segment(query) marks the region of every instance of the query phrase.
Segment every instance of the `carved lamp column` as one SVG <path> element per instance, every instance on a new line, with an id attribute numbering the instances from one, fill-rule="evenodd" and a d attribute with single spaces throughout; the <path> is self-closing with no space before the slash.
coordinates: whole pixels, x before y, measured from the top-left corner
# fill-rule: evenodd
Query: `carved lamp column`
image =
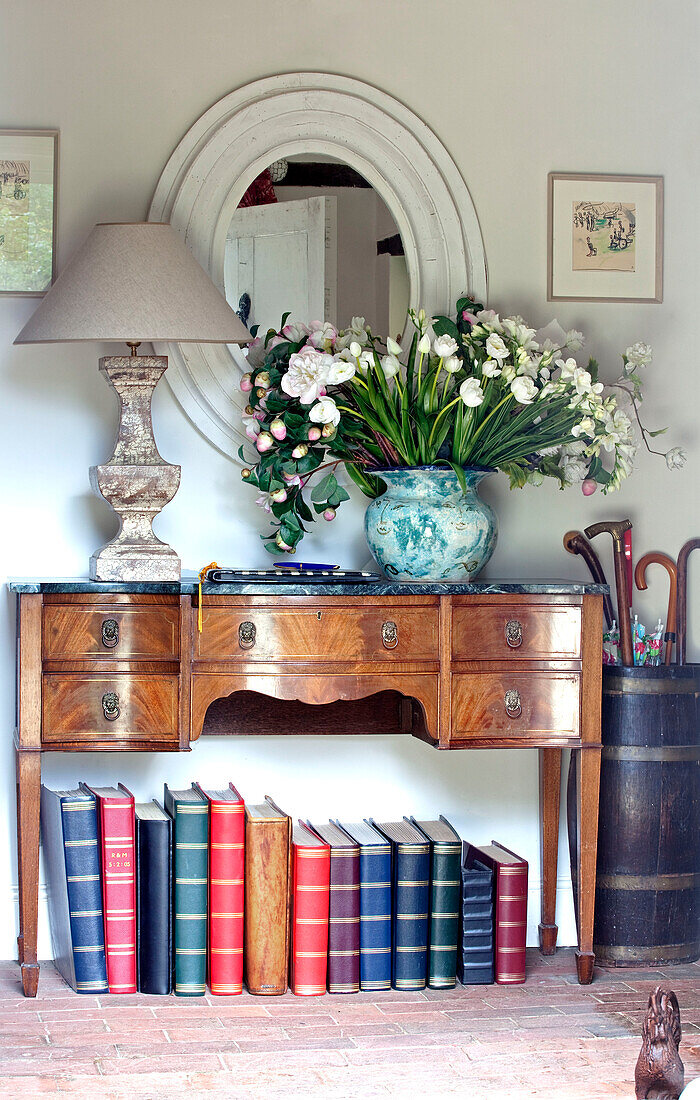
<path id="1" fill-rule="evenodd" d="M 151 419 L 152 391 L 167 367 L 167 357 L 135 354 L 141 341 L 216 343 L 243 343 L 252 339 L 238 317 L 168 223 L 117 223 L 97 225 L 57 280 L 14 342 L 27 343 L 95 340 L 127 342 L 131 355 L 100 358 L 100 369 L 120 399 L 120 420 L 114 453 L 108 463 L 90 468 L 90 484 L 111 504 L 121 523 L 116 537 L 90 557 L 90 579 L 104 581 L 149 581 L 180 580 L 180 560 L 175 551 L 153 535 L 152 520 L 178 491 L 181 467 L 166 462 L 157 451 Z"/>

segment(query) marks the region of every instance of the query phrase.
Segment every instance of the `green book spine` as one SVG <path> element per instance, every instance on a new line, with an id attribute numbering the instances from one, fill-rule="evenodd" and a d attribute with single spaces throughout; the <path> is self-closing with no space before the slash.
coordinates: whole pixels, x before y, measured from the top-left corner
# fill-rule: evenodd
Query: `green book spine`
<path id="1" fill-rule="evenodd" d="M 208 862 L 208 802 L 178 801 L 166 791 L 166 808 L 173 818 L 174 826 L 173 846 L 174 914 L 174 993 L 179 996 L 202 996 L 206 990 L 207 902 Z"/>
<path id="2" fill-rule="evenodd" d="M 459 929 L 461 842 L 436 842 L 431 845 L 431 906 L 429 935 L 428 988 L 450 988 L 456 985 L 457 950 Z"/>

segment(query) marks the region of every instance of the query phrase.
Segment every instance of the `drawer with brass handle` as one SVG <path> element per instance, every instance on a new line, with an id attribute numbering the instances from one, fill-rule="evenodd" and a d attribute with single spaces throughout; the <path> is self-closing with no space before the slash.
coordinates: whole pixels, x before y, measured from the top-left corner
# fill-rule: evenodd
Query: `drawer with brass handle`
<path id="1" fill-rule="evenodd" d="M 579 699 L 580 677 L 578 673 L 540 672 L 513 672 L 505 670 L 495 673 L 456 674 L 452 680 L 452 722 L 451 741 L 505 736 L 541 738 L 552 736 L 570 739 L 579 735 Z"/>
<path id="2" fill-rule="evenodd" d="M 176 660 L 179 655 L 179 608 L 174 605 L 148 606 L 93 605 L 83 608 L 48 603 L 43 610 L 43 660 Z"/>
<path id="3" fill-rule="evenodd" d="M 237 608 L 203 607 L 203 630 L 195 636 L 195 659 L 213 660 L 282 661 L 288 660 L 327 663 L 331 661 L 437 661 L 439 656 L 438 635 L 438 608 L 434 606 L 399 606 L 386 601 L 382 607 L 362 606 L 346 607 L 318 606 L 266 608 L 247 607 Z"/>
<path id="4" fill-rule="evenodd" d="M 79 673 L 61 674 L 46 673 L 42 678 L 42 745 L 59 747 L 63 742 L 138 741 L 170 742 L 175 749 L 178 741 L 178 677 L 168 675 Z"/>
<path id="5" fill-rule="evenodd" d="M 581 610 L 579 606 L 529 603 L 500 602 L 496 597 L 490 597 L 488 601 L 464 603 L 455 597 L 452 616 L 452 652 L 454 660 L 578 660 L 581 655 Z"/>

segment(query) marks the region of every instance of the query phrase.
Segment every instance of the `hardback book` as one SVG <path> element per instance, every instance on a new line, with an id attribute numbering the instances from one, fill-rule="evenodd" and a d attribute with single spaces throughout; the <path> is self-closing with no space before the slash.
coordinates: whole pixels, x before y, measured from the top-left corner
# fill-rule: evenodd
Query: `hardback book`
<path id="1" fill-rule="evenodd" d="M 392 848 L 392 987 L 401 990 L 417 990 L 425 988 L 427 977 L 428 926 L 430 898 L 430 845 L 424 836 L 408 821 L 377 823 L 371 819 L 372 824 L 390 841 Z"/>
<path id="2" fill-rule="evenodd" d="M 461 934 L 457 962 L 457 973 L 461 984 L 492 984 L 494 980 L 494 948 L 493 927 L 494 913 L 493 890 L 493 871 L 475 857 L 475 849 L 465 845 L 465 859 L 461 871 Z"/>
<path id="3" fill-rule="evenodd" d="M 444 816 L 440 816 L 439 820 L 421 821 L 411 818 L 411 822 L 430 843 L 430 910 L 429 923 L 427 985 L 431 988 L 453 988 L 456 984 L 457 958 L 459 931 L 462 840 Z"/>
<path id="4" fill-rule="evenodd" d="M 135 833 L 137 860 L 136 895 L 137 923 L 137 981 L 139 993 L 165 995 L 171 992 L 172 976 L 172 819 L 155 799 L 148 803 L 136 803 L 135 808 Z"/>
<path id="5" fill-rule="evenodd" d="M 105 950 L 96 804 L 94 797 L 81 789 L 53 791 L 42 785 L 40 811 L 41 835 L 48 900 L 51 937 L 55 965 L 67 983 L 78 993 L 106 993 L 108 989 Z"/>
<path id="6" fill-rule="evenodd" d="M 196 787 L 207 800 L 209 807 L 209 858 L 208 935 L 207 939 L 209 988 L 214 995 L 234 995 L 242 993 L 243 967 L 245 809 L 243 799 L 231 782 L 224 790 L 209 790 L 196 783 Z"/>
<path id="7" fill-rule="evenodd" d="M 177 996 L 191 997 L 204 995 L 206 988 L 207 906 L 208 870 L 208 829 L 209 809 L 207 801 L 194 785 L 186 790 L 171 790 L 165 783 L 164 792 L 164 807 L 173 820 L 174 933 L 174 991 Z"/>
<path id="8" fill-rule="evenodd" d="M 391 846 L 387 839 L 367 822 L 349 824 L 334 822 L 360 847 L 360 988 L 364 991 L 391 989 Z"/>
<path id="9" fill-rule="evenodd" d="M 130 791 L 120 783 L 117 787 L 90 787 L 80 783 L 81 789 L 94 796 L 96 803 L 102 878 L 104 931 L 109 992 L 127 994 L 137 992 L 136 931 L 136 879 L 134 799 Z"/>
<path id="10" fill-rule="evenodd" d="M 245 805 L 245 908 L 244 931 L 244 973 L 249 993 L 261 995 L 280 995 L 285 993 L 288 984 L 289 944 L 289 908 L 291 819 L 267 796 L 263 804 Z"/>
<path id="11" fill-rule="evenodd" d="M 330 846 L 300 821 L 292 830 L 291 913 L 291 942 L 290 983 L 291 991 L 298 996 L 318 996 L 326 993 L 328 957 L 328 933 L 330 866 Z"/>
<path id="12" fill-rule="evenodd" d="M 330 869 L 328 955 L 328 976 L 327 984 L 329 993 L 352 993 L 360 990 L 360 845 L 354 841 L 336 824 L 331 822 L 320 825 L 309 825 L 318 836 L 330 846 Z"/>
<path id="13" fill-rule="evenodd" d="M 493 870 L 494 876 L 494 955 L 495 979 L 497 984 L 519 984 L 525 981 L 528 864 L 525 860 L 493 840 L 491 845 L 482 847 L 467 845 L 465 849 L 465 862 L 469 863 L 470 855 Z"/>

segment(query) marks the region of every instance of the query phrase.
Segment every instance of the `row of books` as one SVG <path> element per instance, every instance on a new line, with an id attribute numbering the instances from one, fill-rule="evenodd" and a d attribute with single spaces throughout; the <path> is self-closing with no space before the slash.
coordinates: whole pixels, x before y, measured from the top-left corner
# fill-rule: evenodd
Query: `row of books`
<path id="1" fill-rule="evenodd" d="M 524 982 L 528 863 L 496 843 L 480 848 L 464 843 L 447 820 L 378 822 L 293 822 L 268 796 L 260 805 L 246 804 L 231 783 L 225 790 L 207 790 L 197 784 L 178 792 L 165 785 L 163 802 L 138 803 L 124 786 L 101 788 L 84 785 L 73 791 L 41 790 L 41 831 L 55 964 L 68 983 L 78 992 L 204 995 L 207 981 L 213 994 L 234 995 L 246 988 L 253 994 L 278 995 L 290 988 L 296 995 L 452 987 L 457 983 Z"/>

